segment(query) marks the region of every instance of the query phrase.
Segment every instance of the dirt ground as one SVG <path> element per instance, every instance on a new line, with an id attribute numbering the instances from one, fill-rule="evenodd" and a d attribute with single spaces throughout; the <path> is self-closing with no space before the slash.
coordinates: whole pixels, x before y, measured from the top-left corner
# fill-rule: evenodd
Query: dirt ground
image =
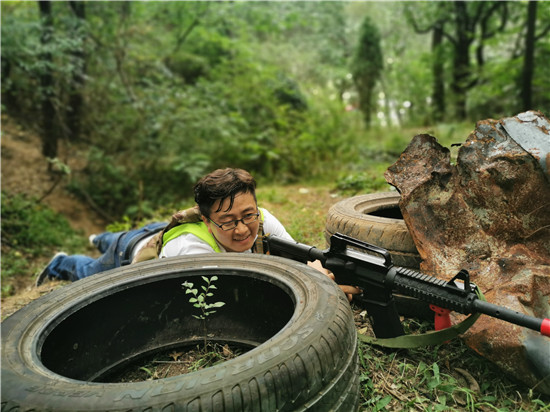
<path id="1" fill-rule="evenodd" d="M 41 155 L 41 141 L 37 133 L 30 131 L 13 120 L 3 115 L 1 119 L 1 189 L 12 194 L 25 194 L 33 196 L 39 199 L 43 197 L 42 202 L 66 217 L 73 228 L 82 231 L 85 236 L 104 231 L 106 224 L 105 220 L 89 206 L 64 189 L 68 181 L 66 176 L 56 185 L 59 174 L 48 173 L 48 161 Z M 59 282 L 45 284 L 38 288 L 33 287 L 33 279 L 29 276 L 22 276 L 17 281 L 16 286 L 17 294 L 8 298 L 2 299 L 2 319 L 38 297 L 61 285 Z M 85 166 L 78 148 L 65 142 L 61 141 L 59 145 L 59 159 L 70 167 L 72 173 L 79 173 Z"/>

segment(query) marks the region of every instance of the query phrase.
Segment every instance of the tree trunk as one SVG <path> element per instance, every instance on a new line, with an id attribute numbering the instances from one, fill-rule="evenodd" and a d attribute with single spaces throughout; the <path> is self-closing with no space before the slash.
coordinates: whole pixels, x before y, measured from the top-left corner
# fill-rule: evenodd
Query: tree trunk
<path id="1" fill-rule="evenodd" d="M 534 60 L 535 38 L 536 17 L 537 11 L 537 1 L 528 1 L 527 18 L 527 31 L 525 39 L 525 48 L 523 66 L 521 81 L 521 92 L 522 110 L 524 111 L 532 109 L 532 81 L 534 70 Z"/>
<path id="2" fill-rule="evenodd" d="M 54 85 L 53 76 L 51 71 L 52 59 L 51 53 L 44 51 L 41 55 L 41 60 L 45 62 L 43 71 L 40 75 L 41 95 L 42 101 L 41 105 L 42 119 L 42 152 L 45 157 L 54 158 L 57 156 L 57 134 L 55 116 L 56 118 L 56 111 L 54 105 Z M 53 35 L 53 23 L 51 11 L 51 1 L 38 1 L 39 10 L 42 22 L 42 31 L 40 40 L 43 50 L 47 49 L 47 45 L 51 42 Z"/>
<path id="3" fill-rule="evenodd" d="M 81 118 L 84 101 L 82 91 L 85 82 L 86 66 L 86 58 L 84 50 L 84 44 L 81 49 L 71 51 L 72 56 L 74 63 L 74 69 L 72 75 L 72 81 L 70 86 L 68 108 L 66 115 L 69 137 L 73 142 L 79 139 L 81 131 Z M 69 4 L 75 16 L 75 23 L 73 28 L 75 36 L 83 36 L 82 32 L 85 20 L 85 2 L 70 1 Z"/>
<path id="4" fill-rule="evenodd" d="M 435 24 L 432 32 L 433 72 L 433 89 L 432 96 L 434 108 L 433 111 L 433 120 L 439 122 L 444 120 L 446 108 L 445 99 L 444 72 L 444 59 L 442 51 L 443 35 L 443 23 L 440 22 Z"/>
<path id="5" fill-rule="evenodd" d="M 359 110 L 362 112 L 365 126 L 368 130 L 371 126 L 372 122 L 372 115 L 375 110 L 374 99 L 373 100 L 374 90 L 374 84 L 369 84 L 369 82 L 360 81 L 356 83 L 359 96 Z"/>
<path id="6" fill-rule="evenodd" d="M 9 59 L 2 57 L 1 68 L 1 78 L 3 82 L 2 92 L 2 96 L 3 104 L 5 107 L 5 111 L 13 115 L 14 115 L 20 112 L 20 108 L 19 101 L 17 98 L 17 93 L 12 85 L 6 86 L 7 82 L 11 75 L 13 66 L 13 62 Z"/>
<path id="7" fill-rule="evenodd" d="M 462 120 L 466 119 L 466 97 L 469 86 L 471 75 L 471 65 L 469 53 L 470 47 L 474 34 L 470 32 L 468 25 L 468 17 L 467 7 L 464 1 L 455 1 L 456 37 L 456 42 L 454 52 L 451 88 L 453 92 L 455 114 L 456 120 Z"/>

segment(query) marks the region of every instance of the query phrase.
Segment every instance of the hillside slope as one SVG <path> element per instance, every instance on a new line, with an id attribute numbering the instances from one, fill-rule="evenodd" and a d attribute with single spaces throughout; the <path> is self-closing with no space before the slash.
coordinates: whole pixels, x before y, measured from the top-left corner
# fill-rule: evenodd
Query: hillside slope
<path id="1" fill-rule="evenodd" d="M 1 142 L 1 189 L 8 195 L 22 193 L 41 199 L 52 188 L 58 176 L 48 171 L 48 161 L 41 155 L 41 140 L 37 133 L 26 129 L 3 114 L 1 126 L 2 137 Z M 106 222 L 90 207 L 66 191 L 64 187 L 68 181 L 68 177 L 63 177 L 62 181 L 42 201 L 54 210 L 64 215 L 75 230 L 82 230 L 86 236 L 104 230 Z M 72 173 L 78 173 L 85 165 L 85 161 L 78 149 L 72 146 L 60 141 L 59 159 L 71 168 Z"/>
<path id="2" fill-rule="evenodd" d="M 37 133 L 28 129 L 2 114 L 1 133 L 1 187 L 3 196 L 12 196 L 16 194 L 24 194 L 37 199 L 55 211 L 65 216 L 73 228 L 84 236 L 101 232 L 105 229 L 106 223 L 90 206 L 78 199 L 64 188 L 69 181 L 66 175 L 55 185 L 61 175 L 48 172 L 48 161 L 41 155 L 41 140 Z M 2 299 L 2 319 L 43 294 L 62 284 L 58 283 L 47 283 L 38 288 L 34 287 L 34 273 L 24 272 L 9 281 L 15 294 Z M 77 173 L 82 170 L 85 165 L 85 156 L 75 147 L 62 142 L 59 149 L 59 159 L 71 168 L 71 173 Z M 32 266 L 38 268 L 47 263 L 49 258 L 36 258 Z M 95 251 L 90 249 L 90 254 L 94 255 Z"/>

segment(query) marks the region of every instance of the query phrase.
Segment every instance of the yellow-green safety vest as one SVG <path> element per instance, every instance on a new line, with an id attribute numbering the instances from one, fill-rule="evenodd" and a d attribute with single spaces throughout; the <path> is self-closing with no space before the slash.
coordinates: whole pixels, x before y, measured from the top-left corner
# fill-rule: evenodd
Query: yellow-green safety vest
<path id="1" fill-rule="evenodd" d="M 171 229 L 164 233 L 162 241 L 162 248 L 170 241 L 184 234 L 192 234 L 212 247 L 215 252 L 222 253 L 213 235 L 209 232 L 208 228 L 204 222 L 200 221 L 201 222 L 183 223 Z M 258 208 L 260 215 L 260 232 L 263 232 L 263 215 L 262 210 Z M 258 234 L 263 235 L 263 233 Z"/>
<path id="2" fill-rule="evenodd" d="M 208 228 L 205 223 L 201 221 L 202 222 L 190 223 L 184 223 L 177 226 L 167 231 L 163 236 L 163 247 L 170 241 L 184 234 L 193 234 L 201 240 L 205 242 L 212 247 L 215 252 L 222 253 L 213 235 L 209 232 Z"/>

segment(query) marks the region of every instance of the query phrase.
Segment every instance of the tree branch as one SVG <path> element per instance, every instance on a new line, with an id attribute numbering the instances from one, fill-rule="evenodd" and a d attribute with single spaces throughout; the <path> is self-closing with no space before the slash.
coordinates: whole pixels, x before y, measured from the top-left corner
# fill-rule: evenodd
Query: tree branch
<path id="1" fill-rule="evenodd" d="M 182 33 L 178 35 L 176 40 L 176 44 L 172 52 L 172 54 L 177 52 L 196 26 L 198 26 L 201 19 L 207 11 L 210 3 L 206 2 L 203 10 L 195 15 L 193 20 L 189 26 Z"/>
<path id="2" fill-rule="evenodd" d="M 412 26 L 415 32 L 419 34 L 426 34 L 433 30 L 435 27 L 435 23 L 424 28 L 420 28 L 408 4 L 406 4 L 405 7 L 404 11 L 407 19 Z"/>
<path id="3" fill-rule="evenodd" d="M 198 25 L 200 20 L 198 16 L 195 16 L 194 20 L 193 21 L 188 27 L 185 32 L 184 32 L 177 37 L 176 44 L 172 52 L 172 54 L 176 53 L 180 48 L 194 28 Z"/>
<path id="4" fill-rule="evenodd" d="M 535 36 L 535 41 L 537 41 L 546 36 L 550 31 L 550 24 L 548 24 L 539 34 Z"/>
<path id="5" fill-rule="evenodd" d="M 496 35 L 496 33 L 502 31 L 505 27 L 507 23 L 508 15 L 508 8 L 506 2 L 495 2 L 487 11 L 481 20 L 482 33 L 482 39 L 487 39 L 492 37 Z M 491 32 L 488 28 L 488 22 L 491 17 L 499 8 L 503 10 L 502 11 L 500 25 Z"/>

